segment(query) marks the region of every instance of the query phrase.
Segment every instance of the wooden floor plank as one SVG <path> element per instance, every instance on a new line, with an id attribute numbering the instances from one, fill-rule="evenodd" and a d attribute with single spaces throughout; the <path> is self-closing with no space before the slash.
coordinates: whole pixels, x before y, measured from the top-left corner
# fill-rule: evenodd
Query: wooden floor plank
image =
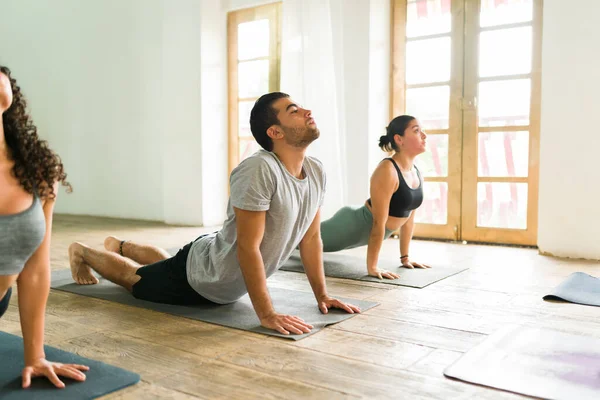
<path id="1" fill-rule="evenodd" d="M 193 395 L 188 394 L 171 389 L 166 388 L 159 385 L 142 381 L 136 385 L 101 397 L 97 400 L 137 400 L 142 399 L 165 400 L 181 400 L 204 399 L 208 399 L 209 397 L 204 396 L 200 393 Z"/>
<path id="2" fill-rule="evenodd" d="M 484 339 L 486 335 L 474 332 L 453 329 L 423 324 L 412 323 L 373 316 L 364 314 L 339 323 L 331 328 L 334 329 L 360 333 L 380 338 L 391 339 L 395 339 L 410 343 L 423 345 L 428 347 L 459 351 L 466 351 L 479 343 Z"/>
<path id="3" fill-rule="evenodd" d="M 313 350 L 326 354 L 335 355 L 357 361 L 391 368 L 400 369 L 406 368 L 433 351 L 433 348 L 415 344 L 403 342 L 398 340 L 391 340 L 334 329 L 325 329 L 317 335 L 313 335 L 303 340 L 293 343 L 296 346 Z"/>
<path id="4" fill-rule="evenodd" d="M 321 353 L 286 344 L 270 341 L 254 347 L 236 351 L 223 356 L 219 359 L 235 364 L 248 367 L 265 373 L 315 385 L 321 387 L 367 398 L 388 398 L 394 395 L 409 398 L 449 399 L 458 397 L 471 392 L 471 388 L 467 386 L 454 384 L 449 381 L 435 379 L 421 374 L 359 362 L 345 358 Z"/>
<path id="5" fill-rule="evenodd" d="M 198 394 L 206 398 L 238 399 L 242 400 L 249 399 L 280 399 L 283 392 L 287 398 L 300 398 L 304 397 L 319 399 L 350 399 L 358 397 L 335 391 L 300 382 L 294 379 L 288 379 L 258 371 L 252 368 L 242 367 L 223 362 L 210 361 L 202 364 L 202 369 L 191 372 L 184 371 L 156 381 L 159 385 L 180 391 Z"/>

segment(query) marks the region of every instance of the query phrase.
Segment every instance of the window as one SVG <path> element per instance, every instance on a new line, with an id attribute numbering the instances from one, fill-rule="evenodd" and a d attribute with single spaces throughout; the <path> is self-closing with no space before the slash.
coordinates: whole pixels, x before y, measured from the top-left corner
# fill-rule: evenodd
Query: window
<path id="1" fill-rule="evenodd" d="M 393 47 L 393 81 L 392 112 L 394 116 L 405 113 L 418 117 L 428 134 L 428 151 L 416 159 L 425 177 L 425 198 L 415 217 L 418 224 L 414 232 L 418 236 L 460 240 L 534 245 L 537 239 L 537 204 L 541 69 L 541 30 L 542 0 L 394 0 Z"/>
<path id="2" fill-rule="evenodd" d="M 245 158 L 260 148 L 251 134 L 249 123 L 250 112 L 256 99 L 265 93 L 279 90 L 280 72 L 280 53 L 281 31 L 280 27 L 281 3 L 275 3 L 266 5 L 232 12 L 228 14 L 228 68 L 229 108 L 229 173 L 234 168 Z"/>

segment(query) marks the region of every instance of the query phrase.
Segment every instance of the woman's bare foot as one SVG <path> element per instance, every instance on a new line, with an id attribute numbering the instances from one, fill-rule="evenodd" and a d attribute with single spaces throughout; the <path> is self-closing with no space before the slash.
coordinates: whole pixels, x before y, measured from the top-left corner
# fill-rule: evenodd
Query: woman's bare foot
<path id="1" fill-rule="evenodd" d="M 114 253 L 120 254 L 119 250 L 121 247 L 121 239 L 115 236 L 108 236 L 104 241 L 104 247 L 107 251 L 111 251 Z"/>
<path id="2" fill-rule="evenodd" d="M 99 283 L 98 279 L 93 275 L 92 270 L 89 265 L 84 262 L 83 256 L 84 246 L 80 243 L 74 242 L 69 247 L 68 251 L 72 277 L 77 284 L 84 285 L 96 284 Z"/>

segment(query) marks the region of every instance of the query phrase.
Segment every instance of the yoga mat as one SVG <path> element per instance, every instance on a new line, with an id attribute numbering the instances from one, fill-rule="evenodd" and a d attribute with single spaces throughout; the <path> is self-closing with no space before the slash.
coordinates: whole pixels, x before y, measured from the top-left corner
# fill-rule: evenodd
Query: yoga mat
<path id="1" fill-rule="evenodd" d="M 329 314 L 323 314 L 319 311 L 314 295 L 310 293 L 278 288 L 269 288 L 273 304 L 277 312 L 284 314 L 296 315 L 314 327 L 310 333 L 299 335 L 284 335 L 261 326 L 247 294 L 235 303 L 224 305 L 211 304 L 194 306 L 182 306 L 157 303 L 136 299 L 127 290 L 104 279 L 100 279 L 100 283 L 95 285 L 78 285 L 73 282 L 70 270 L 53 271 L 51 286 L 54 289 L 102 299 L 127 305 L 134 306 L 234 328 L 276 336 L 294 340 L 298 340 L 313 334 L 328 325 L 340 322 L 354 316 L 338 309 L 329 310 Z M 360 300 L 338 298 L 344 301 L 358 306 L 363 312 L 379 304 L 378 303 Z"/>
<path id="2" fill-rule="evenodd" d="M 549 294 L 543 297 L 544 300 L 563 300 L 569 302 L 587 305 L 600 306 L 600 279 L 581 272 L 574 272 L 567 279 L 558 286 Z"/>
<path id="3" fill-rule="evenodd" d="M 364 281 L 383 283 L 392 285 L 422 288 L 453 275 L 457 274 L 468 269 L 467 267 L 456 267 L 436 266 L 432 268 L 424 269 L 419 268 L 409 269 L 400 267 L 400 262 L 382 260 L 377 264 L 380 269 L 385 270 L 399 274 L 400 278 L 392 280 L 388 279 L 381 280 L 377 278 L 368 275 L 366 269 L 366 258 L 362 258 L 336 253 L 324 253 L 323 258 L 324 263 L 325 275 L 330 277 L 343 278 Z M 299 272 L 304 273 L 304 269 L 298 252 L 295 252 L 290 258 L 280 269 L 284 271 Z"/>
<path id="4" fill-rule="evenodd" d="M 85 372 L 87 381 L 81 382 L 62 377 L 58 377 L 65 383 L 65 388 L 59 390 L 46 378 L 41 377 L 32 379 L 30 388 L 22 389 L 22 381 L 21 372 L 24 367 L 23 358 L 23 338 L 0 331 L 0 400 L 13 400 L 38 399 L 42 400 L 77 399 L 93 399 L 124 388 L 140 381 L 140 375 L 98 361 L 92 360 L 49 346 L 44 346 L 47 360 L 64 363 L 81 364 L 89 366 L 90 370 Z"/>
<path id="5" fill-rule="evenodd" d="M 444 371 L 444 375 L 464 381 L 525 395 L 550 399 L 560 399 L 595 400 L 600 399 L 600 338 L 572 334 L 548 329 L 520 326 L 509 326 L 491 335 L 487 339 L 464 355 Z"/>

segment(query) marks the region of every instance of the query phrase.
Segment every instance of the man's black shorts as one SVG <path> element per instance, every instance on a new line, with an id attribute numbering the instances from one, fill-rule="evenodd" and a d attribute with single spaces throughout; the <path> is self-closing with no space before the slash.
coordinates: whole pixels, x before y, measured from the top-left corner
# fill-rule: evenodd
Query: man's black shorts
<path id="1" fill-rule="evenodd" d="M 161 303 L 180 305 L 214 304 L 197 293 L 190 285 L 188 281 L 186 268 L 188 255 L 191 247 L 194 242 L 204 236 L 203 235 L 180 249 L 174 257 L 141 267 L 135 273 L 142 278 L 132 286 L 132 293 L 134 297 L 143 300 Z"/>

